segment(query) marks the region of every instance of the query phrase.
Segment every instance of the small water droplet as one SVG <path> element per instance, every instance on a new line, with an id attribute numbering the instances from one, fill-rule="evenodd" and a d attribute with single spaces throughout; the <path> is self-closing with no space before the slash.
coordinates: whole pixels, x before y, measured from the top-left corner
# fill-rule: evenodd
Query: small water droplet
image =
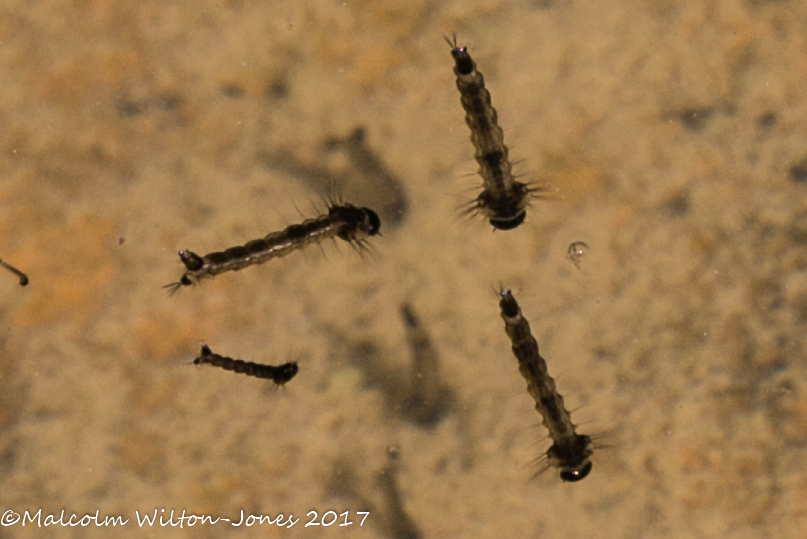
<path id="1" fill-rule="evenodd" d="M 570 244 L 567 251 L 568 255 L 570 259 L 579 269 L 581 263 L 583 259 L 587 254 L 590 249 L 588 245 L 584 242 L 580 241 L 577 241 Z"/>

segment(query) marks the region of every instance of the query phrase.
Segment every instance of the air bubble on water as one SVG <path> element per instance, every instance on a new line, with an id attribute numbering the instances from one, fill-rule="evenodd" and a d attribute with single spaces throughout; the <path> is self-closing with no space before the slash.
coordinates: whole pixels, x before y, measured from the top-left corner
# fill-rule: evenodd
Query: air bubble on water
<path id="1" fill-rule="evenodd" d="M 582 261 L 586 256 L 590 248 L 585 242 L 577 241 L 570 244 L 567 251 L 569 257 L 572 262 L 580 269 L 580 265 Z"/>

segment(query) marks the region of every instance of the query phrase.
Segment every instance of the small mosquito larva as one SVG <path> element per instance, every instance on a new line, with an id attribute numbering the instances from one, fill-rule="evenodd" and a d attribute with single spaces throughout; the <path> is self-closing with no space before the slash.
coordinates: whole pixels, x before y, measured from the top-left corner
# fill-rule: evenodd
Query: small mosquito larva
<path id="1" fill-rule="evenodd" d="M 406 416 L 418 424 L 425 427 L 432 427 L 439 423 L 452 406 L 453 396 L 451 389 L 444 384 L 440 371 L 440 365 L 439 356 L 428 333 L 414 313 L 410 305 L 404 304 L 401 308 L 401 314 L 405 324 L 408 341 L 412 357 L 412 380 L 408 395 L 403 404 L 403 410 Z"/>
<path id="2" fill-rule="evenodd" d="M 476 150 L 475 159 L 479 165 L 478 172 L 483 180 L 483 190 L 470 207 L 469 213 L 477 213 L 487 218 L 493 227 L 500 230 L 512 230 L 524 222 L 530 198 L 539 190 L 514 179 L 508 157 L 509 151 L 503 140 L 503 132 L 497 121 L 497 111 L 492 107 L 490 94 L 486 88 L 483 75 L 479 72 L 466 47 L 458 47 L 455 35 L 453 40 L 444 37 L 452 49 L 451 53 L 455 63 L 456 84 L 461 96 L 461 103 L 466 113 L 466 123 L 471 131 L 471 140 Z"/>
<path id="3" fill-rule="evenodd" d="M 548 372 L 545 360 L 540 355 L 537 341 L 531 334 L 529 323 L 521 314 L 521 310 L 510 290 L 500 292 L 500 303 L 501 315 L 505 322 L 505 329 L 512 343 L 512 350 L 518 360 L 520 372 L 526 381 L 528 391 L 535 401 L 535 407 L 543 418 L 543 424 L 548 430 L 553 443 L 546 454 L 548 464 L 560 471 L 560 478 L 566 482 L 575 482 L 584 479 L 591 471 L 592 440 L 589 436 L 577 434 L 561 395 L 557 392 L 554 381 Z"/>
<path id="4" fill-rule="evenodd" d="M 223 356 L 213 353 L 207 345 L 203 345 L 201 349 L 201 355 L 192 362 L 197 365 L 207 364 L 250 376 L 265 379 L 271 379 L 276 385 L 281 386 L 290 381 L 298 373 L 298 366 L 296 362 L 285 363 L 279 366 L 264 365 Z"/>
<path id="5" fill-rule="evenodd" d="M 27 275 L 10 265 L 0 260 L 0 266 L 11 272 L 19 278 L 19 283 L 21 286 L 25 286 L 29 283 L 29 279 Z"/>
<path id="6" fill-rule="evenodd" d="M 364 248 L 367 237 L 379 234 L 380 222 L 377 214 L 369 208 L 357 207 L 346 203 L 331 205 L 327 214 L 288 227 L 284 230 L 271 233 L 263 238 L 250 241 L 244 245 L 230 248 L 222 252 L 213 252 L 202 257 L 190 251 L 179 251 L 179 257 L 187 269 L 178 281 L 165 286 L 173 293 L 181 286 L 188 286 L 201 279 L 211 277 L 229 271 L 237 271 L 252 265 L 264 263 L 272 259 L 281 257 L 312 244 L 337 237 L 359 248 Z"/>

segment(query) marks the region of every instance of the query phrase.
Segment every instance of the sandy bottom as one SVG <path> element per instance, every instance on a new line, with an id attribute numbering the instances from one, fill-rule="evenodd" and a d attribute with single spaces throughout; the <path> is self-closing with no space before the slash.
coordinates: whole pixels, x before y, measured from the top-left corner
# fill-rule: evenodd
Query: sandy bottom
<path id="1" fill-rule="evenodd" d="M 396 494 L 421 537 L 755 538 L 807 537 L 807 386 L 804 328 L 807 320 L 807 54 L 807 4 L 791 1 L 462 1 L 118 1 L 5 0 L 0 12 L 0 258 L 30 274 L 30 286 L 21 289 L 11 273 L 0 272 L 0 504 L 4 518 L 41 509 L 42 528 L 18 524 L 0 528 L 0 538 L 110 537 L 107 527 L 43 526 L 49 514 L 123 516 L 115 537 L 415 537 L 394 508 Z M 493 233 L 484 220 L 459 218 L 460 208 L 478 193 L 479 181 L 444 35 L 455 31 L 487 80 L 518 173 L 546 189 L 517 230 Z M 321 212 L 328 192 L 360 205 L 384 206 L 381 238 L 372 238 L 370 255 L 333 242 L 169 294 L 160 287 L 180 278 L 179 249 L 205 253 L 237 245 Z M 577 425 L 596 439 L 592 475 L 577 484 L 562 483 L 553 469 L 533 477 L 550 442 L 517 370 L 498 310 L 498 286 L 513 289 Z M 454 406 L 439 424 L 430 429 L 409 421 L 395 403 L 409 383 L 412 358 L 399 308 L 408 302 L 433 340 Z M 203 342 L 223 355 L 265 363 L 299 362 L 299 375 L 280 390 L 269 382 L 190 364 Z M 301 518 L 295 526 L 208 524 L 139 528 L 136 515 L 156 510 L 241 520 L 241 513 Z M 326 145 L 359 127 L 366 129 L 365 160 Z M 308 511 L 349 513 L 350 526 L 304 527 Z M 590 246 L 577 267 L 566 253 L 575 240 Z M 387 463 L 390 445 L 399 451 L 396 465 Z M 367 154 L 381 161 L 388 172 L 378 172 Z"/>

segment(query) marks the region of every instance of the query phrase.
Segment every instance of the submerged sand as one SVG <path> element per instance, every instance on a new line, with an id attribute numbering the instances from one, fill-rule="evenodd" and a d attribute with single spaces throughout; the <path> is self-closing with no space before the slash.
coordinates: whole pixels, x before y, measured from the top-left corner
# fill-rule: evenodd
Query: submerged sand
<path id="1" fill-rule="evenodd" d="M 13 274 L 0 276 L 0 511 L 123 515 L 123 528 L 14 525 L 0 529 L 0 537 L 221 537 L 396 536 L 380 475 L 392 444 L 399 449 L 396 476 L 404 509 L 425 537 L 738 537 L 803 537 L 807 532 L 807 392 L 804 335 L 807 299 L 806 138 L 805 6 L 792 2 L 500 2 L 154 2 L 48 2 L 7 1 L 0 9 L 0 231 L 0 258 L 29 273 L 31 284 L 20 289 Z M 329 189 L 357 204 L 372 204 L 379 196 L 343 153 L 322 150 L 327 139 L 346 136 L 364 126 L 368 147 L 403 186 L 408 209 L 397 227 L 387 224 L 367 257 L 343 245 L 325 245 L 168 295 L 161 287 L 180 278 L 179 248 L 204 253 L 237 245 L 317 214 Z M 547 189 L 518 230 L 494 233 L 484 221 L 458 218 L 458 208 L 475 196 L 479 180 L 443 34 L 455 32 L 486 78 L 518 172 Z M 579 429 L 597 439 L 592 475 L 578 484 L 563 484 L 552 469 L 531 479 L 549 442 L 518 372 L 498 311 L 498 286 L 513 289 Z M 399 309 L 407 301 L 429 330 L 455 400 L 453 410 L 432 430 L 408 422 L 390 404 L 389 387 L 407 384 L 410 353 Z M 267 381 L 190 365 L 202 342 L 223 355 L 264 363 L 299 362 L 299 375 L 280 391 Z M 239 519 L 241 513 L 302 518 L 294 527 L 209 525 L 139 528 L 135 515 L 155 510 Z M 351 527 L 304 527 L 311 511 L 350 511 Z M 576 267 L 566 253 L 575 240 L 591 247 Z M 356 511 L 373 510 L 362 528 Z M 281 154 L 300 167 L 279 166 Z"/>

